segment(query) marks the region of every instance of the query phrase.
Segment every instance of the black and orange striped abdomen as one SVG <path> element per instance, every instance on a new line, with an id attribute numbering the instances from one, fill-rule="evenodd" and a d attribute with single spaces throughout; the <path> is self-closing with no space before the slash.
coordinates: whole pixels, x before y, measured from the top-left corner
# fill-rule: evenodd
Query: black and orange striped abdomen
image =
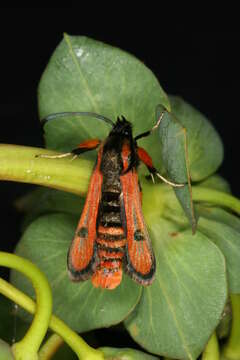
<path id="1" fill-rule="evenodd" d="M 120 180 L 120 172 L 122 171 L 121 160 L 118 153 L 112 149 L 104 153 L 101 166 L 103 175 L 102 194 L 99 209 L 97 225 L 97 236 L 96 240 L 97 246 L 97 253 L 99 261 L 97 268 L 92 277 L 92 282 L 95 287 L 99 287 L 113 289 L 117 287 L 121 282 L 122 278 L 122 264 L 125 255 L 126 239 L 126 233 L 124 229 L 124 218 L 121 212 L 121 196 L 122 192 Z"/>
<path id="2" fill-rule="evenodd" d="M 100 225 L 98 229 L 98 236 L 96 240 L 97 244 L 97 252 L 99 260 L 99 264 L 97 269 L 92 278 L 92 282 L 95 287 L 100 287 L 109 289 L 113 289 L 117 287 L 121 282 L 122 278 L 122 263 L 125 252 L 126 241 L 123 228 L 117 227 L 104 227 Z"/>

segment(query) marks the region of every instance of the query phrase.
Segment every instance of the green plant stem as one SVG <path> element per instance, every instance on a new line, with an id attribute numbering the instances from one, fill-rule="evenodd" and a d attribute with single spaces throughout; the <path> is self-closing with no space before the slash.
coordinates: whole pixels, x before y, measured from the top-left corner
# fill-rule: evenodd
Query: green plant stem
<path id="1" fill-rule="evenodd" d="M 192 188 L 193 200 L 199 202 L 204 202 L 212 204 L 226 207 L 230 209 L 240 215 L 240 200 L 229 194 L 219 191 L 213 189 L 195 186 Z"/>
<path id="2" fill-rule="evenodd" d="M 56 333 L 63 338 L 66 343 L 72 348 L 74 352 L 78 355 L 79 359 L 88 360 L 103 360 L 104 358 L 103 354 L 100 350 L 96 350 L 92 348 L 76 333 L 67 326 L 63 321 L 56 317 L 57 316 L 52 315 L 50 319 L 49 327 Z M 35 313 L 36 305 L 34 301 L 22 292 L 4 280 L 0 278 L 0 288 L 3 294 L 23 308 L 29 312 L 33 314 Z"/>
<path id="3" fill-rule="evenodd" d="M 225 357 L 230 360 L 239 360 L 240 358 L 240 295 L 238 294 L 230 294 L 231 303 L 232 309 L 232 319 L 231 332 L 228 340 L 225 346 L 224 347 L 223 352 Z"/>
<path id="4" fill-rule="evenodd" d="M 202 360 L 219 360 L 220 358 L 220 354 L 219 349 L 217 336 L 215 331 L 211 336 L 203 352 L 202 356 Z"/>
<path id="5" fill-rule="evenodd" d="M 57 153 L 49 150 L 37 148 L 13 145 L 0 144 L 0 180 L 5 180 L 21 182 L 41 185 L 66 191 L 80 195 L 86 193 L 90 175 L 92 169 L 93 163 L 80 157 L 72 162 L 70 157 L 59 159 L 40 158 L 35 155 L 52 155 Z"/>
<path id="6" fill-rule="evenodd" d="M 52 334 L 44 344 L 41 348 L 39 352 L 39 360 L 50 360 L 52 357 L 64 342 L 62 338 L 57 334 Z"/>
<path id="7" fill-rule="evenodd" d="M 31 325 L 23 339 L 13 345 L 12 349 L 16 359 L 21 359 L 28 360 L 37 359 L 37 354 L 42 341 L 47 331 L 52 309 L 52 298 L 50 286 L 44 274 L 33 264 L 28 260 L 20 257 L 16 255 L 3 252 L 0 252 L 0 265 L 11 268 L 21 272 L 31 280 L 36 294 L 36 311 L 35 316 Z M 0 290 L 5 296 L 5 289 L 6 283 L 1 282 Z"/>
<path id="8" fill-rule="evenodd" d="M 36 155 L 51 155 L 57 153 L 50 150 L 29 147 L 1 144 L 0 147 L 0 180 L 16 181 L 41 185 L 81 195 L 86 193 L 93 163 L 80 157 L 71 162 L 71 158 L 54 159 L 44 158 L 36 158 Z M 240 200 L 229 194 L 209 188 L 200 186 L 192 186 L 192 194 L 193 200 L 197 202 L 206 202 L 212 204 L 226 207 L 240 214 Z M 155 195 L 150 197 L 156 202 L 157 208 L 163 208 L 163 198 L 156 195 L 164 195 L 165 200 L 171 199 L 175 195 L 172 189 L 167 190 L 167 187 L 164 187 L 164 193 L 162 185 L 153 185 L 143 181 L 143 194 L 147 192 L 149 186 L 151 190 L 150 193 Z"/>

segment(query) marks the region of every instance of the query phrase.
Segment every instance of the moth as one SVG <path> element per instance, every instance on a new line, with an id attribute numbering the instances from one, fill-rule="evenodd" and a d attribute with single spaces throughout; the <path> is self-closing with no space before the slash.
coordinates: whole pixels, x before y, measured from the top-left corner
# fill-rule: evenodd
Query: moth
<path id="1" fill-rule="evenodd" d="M 155 126 L 150 130 L 133 137 L 131 124 L 124 116 L 118 117 L 115 123 L 104 116 L 98 114 L 86 112 L 66 112 L 47 116 L 44 120 L 45 122 L 56 118 L 70 115 L 94 117 L 105 122 L 111 126 L 109 134 L 105 140 L 93 139 L 85 141 L 71 152 L 57 155 L 40 155 L 41 157 L 60 158 L 67 156 L 75 157 L 91 150 L 98 149 L 97 160 L 90 181 L 84 207 L 73 239 L 68 253 L 67 264 L 69 276 L 72 281 L 84 281 L 91 278 L 92 286 L 111 290 L 119 286 L 122 280 L 123 270 L 136 282 L 144 286 L 150 285 L 154 279 L 156 268 L 156 262 L 151 242 L 142 212 L 141 188 L 137 173 L 137 169 L 140 162 L 145 163 L 154 183 L 154 176 L 157 176 L 167 183 L 173 186 L 184 186 L 180 184 L 176 184 L 166 179 L 159 174 L 154 166 L 150 155 L 136 143 L 139 139 L 150 135 L 159 125 L 164 113 L 161 114 Z"/>

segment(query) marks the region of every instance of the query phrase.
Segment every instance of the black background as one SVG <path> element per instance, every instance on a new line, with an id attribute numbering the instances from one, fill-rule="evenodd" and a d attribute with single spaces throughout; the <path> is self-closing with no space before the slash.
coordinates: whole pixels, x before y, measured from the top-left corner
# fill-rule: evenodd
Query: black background
<path id="1" fill-rule="evenodd" d="M 125 18 L 117 19 L 111 24 L 100 16 L 96 22 L 90 14 L 70 7 L 68 8 L 27 8 L 23 9 L 13 8 L 7 8 L 1 9 L 0 31 L 1 37 L 0 70 L 0 115 L 1 121 L 0 142 L 34 146 L 43 146 L 43 141 L 37 113 L 37 97 L 36 93 L 38 82 L 50 56 L 61 39 L 64 32 L 74 35 L 86 35 L 121 48 L 133 54 L 143 61 L 157 76 L 162 86 L 168 93 L 181 95 L 185 99 L 196 107 L 210 119 L 220 134 L 225 144 L 225 160 L 219 172 L 231 183 L 233 194 L 240 196 L 238 171 L 239 157 L 238 145 L 239 141 L 239 118 L 238 107 L 239 99 L 236 79 L 238 67 L 238 62 L 236 58 L 239 41 L 238 33 L 232 32 L 206 32 L 187 29 L 179 31 L 178 26 L 169 33 L 169 28 L 153 21 L 148 24 L 134 19 L 132 23 L 127 25 Z M 12 249 L 19 236 L 20 215 L 15 211 L 12 203 L 15 198 L 33 187 L 28 185 L 8 182 L 0 182 L 1 249 Z"/>

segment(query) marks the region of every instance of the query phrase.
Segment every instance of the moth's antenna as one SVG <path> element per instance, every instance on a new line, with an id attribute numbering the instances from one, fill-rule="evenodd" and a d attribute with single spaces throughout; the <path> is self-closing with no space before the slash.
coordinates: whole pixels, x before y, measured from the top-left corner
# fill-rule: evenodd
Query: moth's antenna
<path id="1" fill-rule="evenodd" d="M 113 127 L 115 125 L 113 121 L 102 115 L 96 113 L 90 112 L 61 112 L 59 113 L 55 113 L 51 114 L 40 120 L 41 124 L 44 126 L 47 122 L 52 120 L 55 119 L 70 116 L 80 116 L 93 117 L 97 119 L 101 120 L 109 124 Z"/>

